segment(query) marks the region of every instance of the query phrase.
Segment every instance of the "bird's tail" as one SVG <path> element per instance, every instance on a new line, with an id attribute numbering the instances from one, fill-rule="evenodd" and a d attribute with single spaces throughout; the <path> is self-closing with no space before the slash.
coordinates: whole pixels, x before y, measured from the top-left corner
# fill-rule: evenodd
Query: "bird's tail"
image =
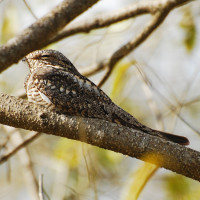
<path id="1" fill-rule="evenodd" d="M 183 145 L 189 145 L 190 142 L 189 141 L 186 137 L 182 136 L 180 136 L 164 132 L 156 130 L 152 130 L 158 132 L 158 136 L 164 137 L 163 138 L 171 141 L 175 143 L 177 143 Z"/>
<path id="2" fill-rule="evenodd" d="M 115 111 L 112 116 L 113 122 L 132 128 L 136 130 L 140 130 L 148 134 L 155 136 L 160 137 L 167 140 L 183 145 L 189 145 L 189 140 L 185 137 L 172 134 L 157 130 L 152 129 L 142 124 L 138 121 L 131 115 L 119 107 L 118 108 L 115 104 Z"/>

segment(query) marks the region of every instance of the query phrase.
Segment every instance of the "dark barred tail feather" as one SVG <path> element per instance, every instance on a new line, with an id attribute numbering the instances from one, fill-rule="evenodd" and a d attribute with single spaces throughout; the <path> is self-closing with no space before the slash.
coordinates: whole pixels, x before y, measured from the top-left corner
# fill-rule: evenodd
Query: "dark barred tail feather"
<path id="1" fill-rule="evenodd" d="M 158 134 L 164 138 L 173 142 L 176 143 L 183 145 L 189 145 L 190 142 L 189 141 L 186 137 L 182 136 L 180 136 L 164 132 L 156 130 L 152 130 L 158 132 Z"/>
<path id="2" fill-rule="evenodd" d="M 168 140 L 169 141 L 183 145 L 189 145 L 190 142 L 189 141 L 186 137 L 182 136 L 180 136 L 168 133 L 150 128 L 144 125 L 138 121 L 131 115 L 119 107 L 116 107 L 115 112 L 112 116 L 113 122 L 126 126 L 135 130 L 139 130 L 144 132 L 145 133 Z"/>

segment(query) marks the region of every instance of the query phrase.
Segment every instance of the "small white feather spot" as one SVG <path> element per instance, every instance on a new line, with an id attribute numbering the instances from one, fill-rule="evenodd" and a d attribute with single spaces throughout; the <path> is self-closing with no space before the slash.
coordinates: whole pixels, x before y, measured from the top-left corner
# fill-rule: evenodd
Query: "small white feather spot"
<path id="1" fill-rule="evenodd" d="M 56 86 L 52 85 L 54 86 L 51 86 L 51 89 L 56 89 Z"/>
<path id="2" fill-rule="evenodd" d="M 83 80 L 79 78 L 78 77 L 78 82 L 81 87 L 83 86 L 84 82 L 84 80 Z"/>
<path id="3" fill-rule="evenodd" d="M 43 100 L 48 103 L 52 103 L 51 102 L 48 97 L 39 91 L 40 94 Z"/>
<path id="4" fill-rule="evenodd" d="M 51 86 L 51 82 L 49 80 L 47 83 L 47 86 Z"/>
<path id="5" fill-rule="evenodd" d="M 62 87 L 60 87 L 60 92 L 63 92 L 65 89 Z"/>

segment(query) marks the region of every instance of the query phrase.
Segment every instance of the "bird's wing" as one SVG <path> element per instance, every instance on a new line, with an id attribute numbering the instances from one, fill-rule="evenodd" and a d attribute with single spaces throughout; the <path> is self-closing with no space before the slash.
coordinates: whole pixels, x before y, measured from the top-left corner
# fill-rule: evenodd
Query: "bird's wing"
<path id="1" fill-rule="evenodd" d="M 113 103 L 106 94 L 101 90 L 93 83 L 86 78 L 80 75 L 75 75 L 69 72 L 65 71 L 58 70 L 51 68 L 41 68 L 37 71 L 35 79 L 38 79 L 37 89 L 44 95 L 54 104 L 56 108 L 59 108 L 61 112 L 67 114 L 84 116 L 89 117 L 93 117 L 105 119 L 108 112 L 109 103 Z"/>

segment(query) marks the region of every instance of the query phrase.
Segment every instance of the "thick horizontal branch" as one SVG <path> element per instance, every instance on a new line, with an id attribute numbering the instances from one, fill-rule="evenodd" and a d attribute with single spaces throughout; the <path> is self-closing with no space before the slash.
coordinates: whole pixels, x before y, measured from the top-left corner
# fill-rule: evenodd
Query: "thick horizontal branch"
<path id="1" fill-rule="evenodd" d="M 43 17 L 38 20 L 33 24 L 22 32 L 21 34 L 10 40 L 4 45 L 0 49 L 0 73 L 4 70 L 9 66 L 14 63 L 15 63 L 23 57 L 30 52 L 34 50 L 39 49 L 45 46 L 51 38 L 67 24 L 79 15 L 97 2 L 99 0 L 65 0 L 56 7 L 50 12 Z"/>
<path id="2" fill-rule="evenodd" d="M 53 112 L 47 111 L 44 107 L 36 105 L 20 98 L 12 97 L 4 94 L 0 94 L 0 123 L 18 128 L 20 128 L 42 132 L 80 141 L 120 153 L 159 165 L 160 166 L 193 179 L 200 181 L 200 152 L 191 149 L 162 139 L 145 133 L 99 119 L 85 118 L 74 116 L 73 117 L 61 115 Z"/>

